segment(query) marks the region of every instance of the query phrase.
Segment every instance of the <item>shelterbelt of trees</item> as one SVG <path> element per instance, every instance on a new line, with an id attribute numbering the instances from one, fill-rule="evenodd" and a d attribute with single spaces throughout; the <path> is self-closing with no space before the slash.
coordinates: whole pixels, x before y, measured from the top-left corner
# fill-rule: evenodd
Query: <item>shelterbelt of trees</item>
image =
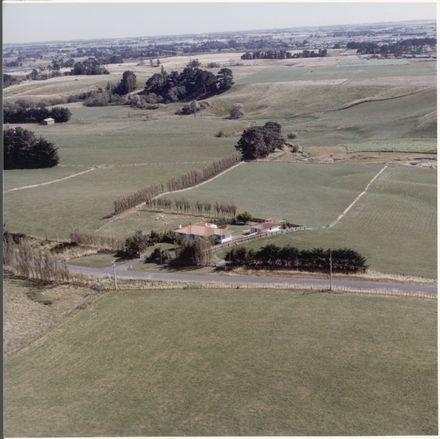
<path id="1" fill-rule="evenodd" d="M 68 108 L 60 107 L 48 108 L 44 105 L 34 105 L 26 101 L 21 101 L 11 104 L 5 104 L 3 113 L 4 117 L 4 123 L 40 123 L 47 118 L 53 118 L 57 123 L 66 122 L 70 119 L 71 113 Z"/>
<path id="2" fill-rule="evenodd" d="M 327 56 L 327 49 L 320 49 L 316 52 L 313 50 L 304 50 L 301 52 L 292 53 L 292 52 L 284 50 L 265 50 L 249 51 L 245 53 L 240 58 L 244 60 L 257 59 L 281 59 L 300 58 L 319 57 L 323 57 Z"/>
<path id="3" fill-rule="evenodd" d="M 400 41 L 390 44 L 380 44 L 373 42 L 347 42 L 347 49 L 357 49 L 357 53 L 362 54 L 376 54 L 387 55 L 392 54 L 396 56 L 413 53 L 417 54 L 422 52 L 425 47 L 430 47 L 434 52 L 436 48 L 436 38 L 413 38 Z"/>
<path id="4" fill-rule="evenodd" d="M 242 247 L 233 248 L 226 254 L 225 259 L 231 266 L 244 266 L 250 268 L 291 269 L 299 271 L 318 272 L 329 272 L 331 259 L 332 271 L 336 273 L 352 273 L 365 272 L 368 267 L 365 258 L 357 252 L 351 249 L 327 249 L 317 248 L 309 250 L 300 250 L 294 247 L 288 246 L 280 247 L 273 244 L 269 244 L 256 251 Z"/>

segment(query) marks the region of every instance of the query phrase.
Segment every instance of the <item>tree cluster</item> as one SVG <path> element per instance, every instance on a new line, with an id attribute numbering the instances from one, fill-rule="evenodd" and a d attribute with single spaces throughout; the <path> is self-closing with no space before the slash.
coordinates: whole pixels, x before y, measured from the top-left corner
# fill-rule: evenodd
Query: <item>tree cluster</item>
<path id="1" fill-rule="evenodd" d="M 150 103 L 158 102 L 163 103 L 168 103 L 182 101 L 188 101 L 202 99 L 228 90 L 233 84 L 233 78 L 232 71 L 226 68 L 220 69 L 217 75 L 197 67 L 187 67 L 179 74 L 176 70 L 168 74 L 163 67 L 161 73 L 156 73 L 147 80 L 143 94 L 149 99 Z"/>
<path id="2" fill-rule="evenodd" d="M 183 198 L 181 199 L 172 200 L 161 198 L 156 198 L 146 201 L 146 206 L 151 209 L 158 209 L 180 213 L 188 213 L 207 216 L 213 218 L 217 217 L 226 218 L 233 218 L 235 215 L 238 207 L 232 203 L 224 203 L 204 201 L 199 200 L 191 201 Z"/>
<path id="3" fill-rule="evenodd" d="M 131 71 L 125 71 L 123 74 L 122 78 L 118 85 L 113 89 L 113 93 L 120 95 L 125 95 L 129 93 L 130 93 L 136 89 L 136 75 Z"/>
<path id="4" fill-rule="evenodd" d="M 181 109 L 176 112 L 176 114 L 181 115 L 188 115 L 192 114 L 195 116 L 197 113 L 210 107 L 210 105 L 207 101 L 203 101 L 199 102 L 194 100 L 189 103 L 185 104 Z"/>
<path id="5" fill-rule="evenodd" d="M 100 64 L 96 58 L 90 57 L 83 61 L 79 61 L 74 64 L 70 74 L 74 75 L 96 75 L 109 74 L 108 70 Z"/>
<path id="6" fill-rule="evenodd" d="M 211 249 L 212 245 L 209 241 L 202 238 L 197 238 L 192 241 L 184 241 L 180 247 L 176 248 L 176 257 L 169 264 L 173 266 L 205 266 L 210 264 L 212 259 L 212 254 Z"/>
<path id="7" fill-rule="evenodd" d="M 319 57 L 323 57 L 327 56 L 327 49 L 319 49 L 317 52 L 308 50 L 304 50 L 298 53 L 293 53 L 289 51 L 283 50 L 265 50 L 249 51 L 245 53 L 240 58 L 244 60 L 259 59 L 283 59 L 300 58 Z"/>
<path id="8" fill-rule="evenodd" d="M 240 139 L 235 147 L 241 154 L 243 160 L 252 160 L 264 158 L 277 149 L 281 149 L 285 142 L 285 140 L 281 134 L 281 125 L 275 122 L 268 122 L 263 126 L 256 126 L 245 129 Z"/>
<path id="9" fill-rule="evenodd" d="M 23 239 L 16 243 L 8 233 L 4 233 L 3 238 L 3 260 L 5 267 L 16 275 L 29 279 L 34 279 L 44 281 L 48 281 L 65 282 L 70 280 L 70 274 L 65 261 L 56 257 L 49 252 L 34 248 L 27 242 Z"/>
<path id="10" fill-rule="evenodd" d="M 347 49 L 357 49 L 357 53 L 362 54 L 377 54 L 382 56 L 386 56 L 390 55 L 399 56 L 406 54 L 422 54 L 425 47 L 429 47 L 434 51 L 436 47 L 436 38 L 413 38 L 411 39 L 407 39 L 389 44 L 380 44 L 373 42 L 347 42 Z"/>
<path id="11" fill-rule="evenodd" d="M 57 149 L 53 144 L 41 137 L 37 139 L 33 132 L 32 132 L 19 127 L 6 129 L 3 134 L 4 144 L 4 169 L 23 169 L 46 168 L 56 166 L 59 160 Z"/>
<path id="12" fill-rule="evenodd" d="M 148 262 L 153 263 L 160 265 L 168 264 L 172 259 L 171 253 L 166 249 L 163 249 L 159 247 L 158 247 L 153 250 L 153 251 L 150 256 L 145 257 L 145 262 L 148 263 Z"/>
<path id="13" fill-rule="evenodd" d="M 243 108 L 244 108 L 243 104 L 239 103 L 236 103 L 231 107 L 229 115 L 230 119 L 237 119 L 241 118 L 244 114 Z"/>
<path id="14" fill-rule="evenodd" d="M 40 123 L 47 118 L 53 118 L 57 123 L 66 122 L 70 119 L 71 113 L 69 109 L 64 107 L 56 107 L 49 109 L 43 105 L 34 106 L 36 105 L 24 106 L 19 103 L 5 105 L 3 113 L 4 115 L 4 123 Z"/>
<path id="15" fill-rule="evenodd" d="M 143 252 L 149 247 L 159 243 L 174 243 L 179 240 L 177 236 L 173 231 L 169 231 L 161 233 L 158 233 L 153 230 L 149 234 L 145 234 L 141 231 L 136 231 L 133 236 L 126 239 L 123 249 L 119 251 L 117 255 L 124 258 L 135 258 L 140 257 Z"/>
<path id="16" fill-rule="evenodd" d="M 232 266 L 243 266 L 251 268 L 288 269 L 311 272 L 329 272 L 330 266 L 330 252 L 332 260 L 332 271 L 336 273 L 352 273 L 365 272 L 368 267 L 366 264 L 366 259 L 356 251 L 347 248 L 330 250 L 325 250 L 321 248 L 317 248 L 309 250 L 300 250 L 294 247 L 288 246 L 280 247 L 273 244 L 269 244 L 256 251 L 243 247 L 232 248 L 225 256 L 226 261 Z"/>

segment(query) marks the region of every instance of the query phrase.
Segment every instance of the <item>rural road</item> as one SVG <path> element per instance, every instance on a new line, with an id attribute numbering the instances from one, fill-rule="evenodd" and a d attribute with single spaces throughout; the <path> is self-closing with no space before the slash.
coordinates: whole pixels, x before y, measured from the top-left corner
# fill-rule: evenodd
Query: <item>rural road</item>
<path id="1" fill-rule="evenodd" d="M 273 284 L 290 286 L 294 286 L 300 288 L 322 288 L 324 289 L 329 287 L 329 281 L 324 279 L 316 279 L 285 277 L 241 275 L 207 274 L 167 273 L 153 273 L 134 271 L 127 271 L 126 263 L 124 268 L 118 267 L 115 269 L 117 278 L 140 280 L 165 281 L 175 281 L 197 283 L 202 284 L 212 282 L 227 284 L 234 286 L 255 284 L 260 286 L 266 284 Z M 434 284 L 426 284 L 420 285 L 416 284 L 383 282 L 352 280 L 341 280 L 333 279 L 333 288 L 336 290 L 348 290 L 368 292 L 391 292 L 404 295 L 422 295 L 437 298 L 437 286 Z M 68 265 L 70 271 L 76 273 L 98 277 L 114 276 L 112 268 L 92 268 Z"/>

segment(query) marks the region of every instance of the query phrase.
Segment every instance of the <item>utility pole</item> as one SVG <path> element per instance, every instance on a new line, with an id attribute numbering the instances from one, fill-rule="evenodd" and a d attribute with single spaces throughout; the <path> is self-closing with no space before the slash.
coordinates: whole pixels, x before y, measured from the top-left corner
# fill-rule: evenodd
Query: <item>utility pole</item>
<path id="1" fill-rule="evenodd" d="M 332 291 L 332 273 L 333 269 L 332 264 L 332 252 L 330 248 L 329 250 L 329 263 L 330 281 L 330 291 Z"/>
<path id="2" fill-rule="evenodd" d="M 115 266 L 115 261 L 114 259 L 112 264 L 113 272 L 114 282 L 115 290 L 117 290 L 118 289 L 117 282 Z"/>

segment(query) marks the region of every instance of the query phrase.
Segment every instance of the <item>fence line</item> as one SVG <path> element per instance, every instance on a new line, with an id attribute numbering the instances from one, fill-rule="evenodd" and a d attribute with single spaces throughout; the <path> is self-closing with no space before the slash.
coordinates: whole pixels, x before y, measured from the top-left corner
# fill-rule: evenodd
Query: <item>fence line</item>
<path id="1" fill-rule="evenodd" d="M 211 250 L 216 251 L 226 248 L 238 245 L 244 242 L 260 239 L 264 239 L 265 238 L 287 233 L 299 231 L 304 231 L 309 229 L 306 227 L 302 226 L 300 227 L 294 227 L 283 229 L 278 230 L 273 232 L 262 232 L 255 235 L 245 236 L 236 239 L 225 243 L 216 245 Z"/>

